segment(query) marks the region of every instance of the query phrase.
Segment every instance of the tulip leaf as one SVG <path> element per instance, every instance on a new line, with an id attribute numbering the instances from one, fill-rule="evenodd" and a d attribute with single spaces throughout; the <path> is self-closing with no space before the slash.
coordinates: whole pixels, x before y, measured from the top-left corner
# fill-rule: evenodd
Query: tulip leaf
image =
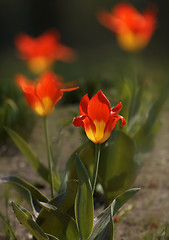
<path id="1" fill-rule="evenodd" d="M 80 234 L 82 240 L 84 239 L 88 239 L 92 232 L 93 226 L 94 212 L 93 201 L 93 197 L 91 185 L 89 177 L 86 169 L 84 165 L 78 156 L 76 156 L 76 167 L 78 179 L 78 189 L 76 198 L 75 203 L 75 215 L 77 224 Z"/>
<path id="2" fill-rule="evenodd" d="M 79 157 L 83 163 L 87 171 L 90 178 L 91 180 L 94 167 L 94 160 L 95 150 L 95 146 L 91 141 L 87 141 L 83 144 L 77 149 L 75 151 L 71 156 L 68 161 L 67 166 L 67 171 L 69 171 L 68 178 L 69 179 L 77 179 L 76 166 L 76 155 L 78 154 Z"/>
<path id="3" fill-rule="evenodd" d="M 39 201 L 48 202 L 48 200 L 39 190 L 29 183 L 22 179 L 14 176 L 8 176 L 10 177 L 6 177 L 0 178 L 0 183 L 5 183 L 10 185 L 18 191 L 30 205 L 35 212 L 39 212 L 41 209 L 42 208 L 39 202 Z"/>
<path id="4" fill-rule="evenodd" d="M 135 160 L 135 145 L 133 140 L 128 136 L 125 133 L 117 131 L 116 133 L 114 132 L 112 136 L 107 143 L 102 146 L 101 151 L 99 170 L 99 180 L 102 185 L 104 192 L 106 205 L 108 206 L 113 200 L 117 196 L 129 188 L 133 182 L 135 178 L 137 167 Z"/>
<path id="5" fill-rule="evenodd" d="M 113 235 L 113 228 L 112 218 L 123 205 L 141 189 L 138 188 L 134 188 L 126 191 L 114 199 L 114 200 L 111 205 L 109 205 L 106 209 L 101 212 L 99 216 L 97 216 L 94 220 L 94 225 L 92 234 L 88 240 L 104 240 L 111 239 L 111 238 Z M 105 236 L 105 238 L 102 237 Z"/>
<path id="6" fill-rule="evenodd" d="M 37 219 L 37 223 L 43 230 L 46 234 L 50 234 L 55 237 L 62 240 L 79 240 L 80 237 L 79 234 L 76 224 L 75 220 L 67 214 L 63 212 L 62 212 L 58 209 L 50 204 L 42 203 L 41 204 L 43 205 L 43 209 L 40 213 Z"/>
<path id="7" fill-rule="evenodd" d="M 15 214 L 19 221 L 37 240 L 48 240 L 48 238 L 47 236 L 35 221 L 34 221 L 32 216 L 30 212 L 29 212 L 24 208 L 18 205 L 16 205 L 13 201 L 12 203 L 12 207 Z"/>
<path id="8" fill-rule="evenodd" d="M 53 205 L 59 209 L 61 211 L 68 214 L 73 217 L 74 217 L 74 204 L 77 191 L 78 183 L 76 180 L 70 180 L 72 181 L 67 181 L 67 185 L 66 192 L 61 194 L 55 198 L 50 201 L 49 203 Z"/>
<path id="9" fill-rule="evenodd" d="M 138 163 L 136 161 L 136 147 L 134 142 L 132 138 L 126 134 L 120 131 L 113 131 L 110 138 L 106 142 L 101 145 L 101 153 L 100 158 L 98 178 L 98 182 L 100 182 L 102 186 L 104 191 L 105 201 L 107 207 L 114 199 L 116 197 L 120 194 L 126 190 L 131 186 L 135 179 L 138 167 Z M 90 178 L 91 178 L 93 172 L 94 166 L 94 161 L 95 145 L 89 141 L 88 141 L 77 149 L 72 155 L 69 160 L 68 163 L 69 172 L 68 177 L 70 179 L 77 179 L 77 175 L 75 165 L 75 157 L 77 153 L 83 163 L 89 174 Z"/>
<path id="10" fill-rule="evenodd" d="M 28 161 L 37 172 L 43 179 L 49 183 L 50 181 L 50 177 L 48 169 L 41 163 L 36 155 L 26 141 L 14 131 L 11 129 L 7 127 L 5 127 L 5 129 L 12 140 L 18 148 L 27 159 Z M 54 184 L 54 188 L 57 190 L 58 190 L 60 183 L 58 178 L 55 174 L 53 177 Z"/>
<path id="11" fill-rule="evenodd" d="M 48 234 L 45 235 L 47 235 L 49 240 L 59 240 L 59 239 L 52 235 Z"/>

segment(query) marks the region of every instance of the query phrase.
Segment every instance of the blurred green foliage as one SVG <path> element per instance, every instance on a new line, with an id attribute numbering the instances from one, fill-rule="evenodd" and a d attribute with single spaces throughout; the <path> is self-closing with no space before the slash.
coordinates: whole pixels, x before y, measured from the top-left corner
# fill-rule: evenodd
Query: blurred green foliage
<path id="1" fill-rule="evenodd" d="M 7 53 L 6 54 L 1 56 L 1 61 L 3 58 L 3 64 L 0 65 L 0 143 L 4 143 L 7 139 L 7 135 L 4 129 L 4 126 L 7 126 L 18 131 L 23 136 L 28 137 L 28 135 L 33 127 L 35 120 L 34 116 L 28 106 L 22 95 L 19 90 L 14 81 L 14 77 L 18 68 L 17 66 L 19 66 L 17 61 L 10 52 L 10 53 L 11 54 Z"/>

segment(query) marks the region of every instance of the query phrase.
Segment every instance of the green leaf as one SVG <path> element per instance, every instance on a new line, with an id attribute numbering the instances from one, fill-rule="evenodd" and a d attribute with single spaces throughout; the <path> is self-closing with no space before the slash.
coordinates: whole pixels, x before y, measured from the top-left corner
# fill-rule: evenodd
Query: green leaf
<path id="1" fill-rule="evenodd" d="M 129 188 L 135 179 L 137 167 L 135 160 L 135 145 L 132 139 L 123 132 L 114 132 L 108 142 L 107 142 L 102 146 L 101 151 L 99 170 L 98 176 L 99 180 L 103 187 L 105 198 L 107 207 L 113 200 L 117 196 Z"/>
<path id="2" fill-rule="evenodd" d="M 78 156 L 76 156 L 76 167 L 78 178 L 78 190 L 75 203 L 75 214 L 77 225 L 79 229 L 81 237 L 82 240 L 84 239 L 88 239 L 92 232 L 93 226 L 94 213 L 93 200 L 92 190 L 90 180 L 87 171 L 84 166 L 84 165 Z"/>
<path id="3" fill-rule="evenodd" d="M 52 235 L 48 234 L 45 235 L 47 235 L 49 240 L 59 240 L 59 239 Z"/>
<path id="4" fill-rule="evenodd" d="M 138 188 L 132 188 L 134 189 L 130 189 L 120 195 L 116 198 L 114 200 L 111 205 L 108 206 L 105 210 L 101 212 L 101 214 L 94 219 L 94 225 L 92 234 L 88 240 L 106 240 L 110 238 L 106 238 L 107 236 L 107 234 L 109 234 L 108 236 L 113 236 L 113 227 L 111 221 L 112 218 L 123 205 L 133 196 L 141 189 Z M 104 236 L 106 236 L 106 237 L 104 238 L 100 238 Z M 110 224 L 109 225 L 109 226 L 106 225 Z"/>
<path id="5" fill-rule="evenodd" d="M 85 143 L 80 146 L 80 147 L 76 149 L 69 159 L 66 168 L 68 172 L 69 170 L 68 178 L 69 180 L 73 179 L 77 179 L 76 166 L 76 156 L 77 154 L 83 163 L 87 171 L 90 178 L 91 179 L 93 174 L 94 164 L 95 149 L 95 145 L 90 141 L 86 141 Z"/>
<path id="6" fill-rule="evenodd" d="M 61 194 L 55 198 L 50 201 L 49 203 L 56 207 L 62 212 L 66 213 L 72 217 L 74 217 L 74 204 L 77 192 L 78 182 L 75 180 L 70 180 L 72 181 L 67 181 L 67 185 L 66 192 Z"/>
<path id="7" fill-rule="evenodd" d="M 8 176 L 10 177 L 6 177 L 0 178 L 0 183 L 3 183 L 8 184 L 15 188 L 24 198 L 30 205 L 35 212 L 39 212 L 41 209 L 42 208 L 39 202 L 40 201 L 44 202 L 48 202 L 48 199 L 36 188 L 35 187 L 24 180 L 20 178 L 13 176 Z"/>
<path id="8" fill-rule="evenodd" d="M 0 219 L 1 219 L 3 223 L 6 227 L 8 230 L 10 235 L 13 240 L 17 240 L 17 238 L 14 233 L 9 224 L 8 221 L 6 221 L 4 217 L 0 211 Z"/>
<path id="9" fill-rule="evenodd" d="M 75 220 L 67 214 L 64 213 L 57 209 L 53 206 L 50 204 L 46 204 L 40 203 L 43 204 L 43 209 L 40 213 L 37 219 L 37 223 L 43 230 L 46 234 L 50 234 L 55 237 L 62 240 L 79 240 L 80 237 L 79 234 Z"/>
<path id="10" fill-rule="evenodd" d="M 114 199 L 116 197 L 123 192 L 129 188 L 133 183 L 135 179 L 137 173 L 138 167 L 136 160 L 136 147 L 133 139 L 126 134 L 122 132 L 118 131 L 113 131 L 111 136 L 108 141 L 101 145 L 101 151 L 99 167 L 98 178 L 98 182 L 100 182 L 102 186 L 104 191 L 105 201 L 105 205 L 108 206 Z M 77 153 L 83 163 L 88 172 L 90 179 L 93 173 L 94 165 L 94 161 L 95 145 L 89 141 L 88 141 L 77 149 L 72 155 L 69 160 L 68 165 L 69 172 L 68 177 L 70 179 L 77 179 L 77 176 L 75 164 L 75 157 Z"/>
<path id="11" fill-rule="evenodd" d="M 5 129 L 11 138 L 12 140 L 22 153 L 27 159 L 28 161 L 37 172 L 43 179 L 49 183 L 50 182 L 50 178 L 48 169 L 41 163 L 36 155 L 26 141 L 14 131 L 11 129 L 7 127 L 5 127 Z M 53 177 L 54 185 L 54 187 L 57 191 L 60 184 L 59 180 L 55 174 Z"/>
<path id="12" fill-rule="evenodd" d="M 32 215 L 26 209 L 21 207 L 22 206 L 16 205 L 13 201 L 12 203 L 12 207 L 15 214 L 21 224 L 38 240 L 48 240 L 48 238 L 47 236 L 39 226 L 33 219 Z"/>

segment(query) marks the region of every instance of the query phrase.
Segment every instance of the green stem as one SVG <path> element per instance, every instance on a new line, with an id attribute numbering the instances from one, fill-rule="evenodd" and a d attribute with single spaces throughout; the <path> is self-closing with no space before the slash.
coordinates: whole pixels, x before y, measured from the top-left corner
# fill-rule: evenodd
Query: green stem
<path id="1" fill-rule="evenodd" d="M 94 168 L 93 175 L 91 183 L 92 187 L 92 191 L 94 195 L 94 192 L 96 184 L 98 172 L 99 163 L 100 155 L 100 144 L 96 144 L 95 147 L 95 157 Z"/>
<path id="2" fill-rule="evenodd" d="M 52 158 L 50 145 L 49 136 L 48 130 L 47 117 L 44 117 L 44 129 L 45 133 L 46 145 L 47 152 L 48 162 L 49 174 L 50 180 L 51 196 L 53 199 L 54 195 L 53 181 L 52 168 Z"/>

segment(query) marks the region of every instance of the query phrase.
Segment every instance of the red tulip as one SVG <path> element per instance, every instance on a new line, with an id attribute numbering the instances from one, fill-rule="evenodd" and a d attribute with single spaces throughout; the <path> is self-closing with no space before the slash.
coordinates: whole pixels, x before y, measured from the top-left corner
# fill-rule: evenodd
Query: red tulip
<path id="1" fill-rule="evenodd" d="M 142 13 L 142 14 L 137 11 L 134 7 L 129 4 L 125 3 L 121 3 L 112 9 L 112 12 L 110 13 L 106 11 L 101 11 L 98 15 L 98 19 L 102 25 L 106 27 L 115 33 L 117 37 L 117 40 L 120 46 L 124 49 L 128 51 L 138 51 L 142 49 L 147 45 L 151 38 L 156 27 L 156 14 L 154 10 L 147 10 Z"/>
<path id="2" fill-rule="evenodd" d="M 111 132 L 114 128 L 118 120 L 122 120 L 121 126 L 125 125 L 126 121 L 125 120 L 122 116 L 118 115 L 122 107 L 122 103 L 118 103 L 115 107 L 111 109 L 110 103 L 100 89 L 89 101 L 88 95 L 87 94 L 82 97 L 80 104 L 80 113 L 81 115 L 73 119 L 73 124 L 77 127 L 82 126 L 84 129 L 88 138 L 93 142 L 97 144 L 98 143 L 102 143 L 106 141 L 110 136 Z"/>
<path id="3" fill-rule="evenodd" d="M 62 98 L 63 94 L 63 92 L 76 90 L 78 87 L 71 88 L 67 89 L 61 89 L 62 83 L 62 77 L 54 74 L 55 73 L 49 72 L 44 74 L 35 82 L 27 80 L 23 75 L 17 75 L 16 77 L 16 81 L 17 83 L 21 88 L 29 105 L 35 112 L 41 116 L 46 116 L 50 114 L 54 109 L 55 104 Z"/>
<path id="4" fill-rule="evenodd" d="M 16 46 L 19 51 L 21 55 L 21 58 L 25 60 L 27 63 L 32 72 L 37 73 L 43 72 L 44 71 L 50 68 L 54 61 L 58 60 L 65 61 L 70 61 L 74 59 L 75 58 L 75 54 L 74 50 L 68 47 L 61 44 L 60 43 L 60 37 L 58 32 L 56 31 L 49 31 L 36 38 L 33 38 L 25 34 L 20 34 L 16 37 L 15 42 Z"/>

